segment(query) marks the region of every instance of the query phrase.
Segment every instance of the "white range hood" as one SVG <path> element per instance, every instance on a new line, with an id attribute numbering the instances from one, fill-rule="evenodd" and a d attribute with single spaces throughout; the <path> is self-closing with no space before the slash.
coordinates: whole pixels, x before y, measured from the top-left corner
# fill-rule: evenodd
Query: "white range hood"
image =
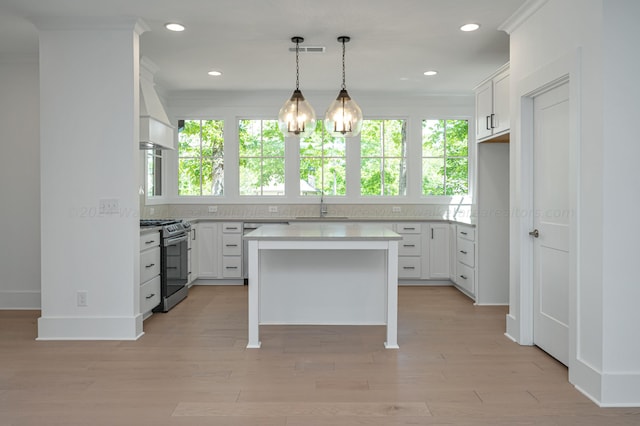
<path id="1" fill-rule="evenodd" d="M 158 95 L 155 90 L 154 76 L 157 70 L 157 66 L 147 58 L 143 57 L 140 61 L 140 132 L 139 139 L 140 149 L 168 149 L 175 150 L 174 128 L 171 124 Z"/>

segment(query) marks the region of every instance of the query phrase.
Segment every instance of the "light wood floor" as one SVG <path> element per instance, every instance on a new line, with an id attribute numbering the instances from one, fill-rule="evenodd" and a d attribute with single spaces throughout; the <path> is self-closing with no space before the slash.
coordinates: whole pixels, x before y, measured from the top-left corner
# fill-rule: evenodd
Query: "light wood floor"
<path id="1" fill-rule="evenodd" d="M 0 425 L 226 425 L 233 426 L 406 425 L 640 425 L 640 409 L 601 409 L 568 384 L 566 368 L 535 347 L 521 347 L 504 337 L 506 307 L 474 307 L 469 299 L 450 287 L 401 287 L 399 291 L 399 350 L 384 350 L 385 327 L 261 326 L 262 349 L 246 350 L 246 311 L 247 287 L 192 287 L 188 298 L 167 314 L 155 314 L 144 323 L 145 335 L 136 342 L 35 342 L 38 311 L 0 311 Z"/>

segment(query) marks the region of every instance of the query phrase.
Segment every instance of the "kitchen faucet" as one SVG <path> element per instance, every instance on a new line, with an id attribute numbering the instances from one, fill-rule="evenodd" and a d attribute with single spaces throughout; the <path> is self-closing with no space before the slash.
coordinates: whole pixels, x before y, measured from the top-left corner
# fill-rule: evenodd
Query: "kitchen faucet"
<path id="1" fill-rule="evenodd" d="M 324 217 L 327 215 L 328 211 L 327 212 L 327 207 L 324 203 L 324 194 L 325 193 L 321 192 L 320 205 L 320 217 Z"/>

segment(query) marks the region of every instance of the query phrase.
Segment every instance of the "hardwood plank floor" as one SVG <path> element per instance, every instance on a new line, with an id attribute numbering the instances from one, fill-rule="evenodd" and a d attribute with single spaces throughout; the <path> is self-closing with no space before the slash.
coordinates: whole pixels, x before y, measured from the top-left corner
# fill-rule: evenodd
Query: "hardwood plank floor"
<path id="1" fill-rule="evenodd" d="M 247 333 L 247 286 L 198 286 L 191 288 L 189 297 L 167 314 L 155 314 L 144 323 L 145 335 L 137 341 L 112 341 L 56 342 L 36 341 L 38 311 L 0 311 L 0 425 L 219 425 L 223 426 L 410 425 L 640 425 L 640 408 L 601 409 L 568 384 L 566 368 L 535 347 L 521 347 L 504 337 L 506 307 L 474 307 L 471 301 L 452 287 L 399 287 L 399 350 L 384 350 L 385 329 L 379 326 L 261 326 L 262 349 L 245 349 Z"/>

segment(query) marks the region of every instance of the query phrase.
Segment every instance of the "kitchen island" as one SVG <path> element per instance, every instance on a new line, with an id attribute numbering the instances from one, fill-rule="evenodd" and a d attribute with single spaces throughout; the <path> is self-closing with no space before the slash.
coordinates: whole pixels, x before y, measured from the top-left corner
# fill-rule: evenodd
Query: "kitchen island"
<path id="1" fill-rule="evenodd" d="M 385 348 L 398 348 L 397 339 L 398 242 L 402 237 L 381 224 L 330 223 L 301 223 L 289 225 L 265 225 L 245 235 L 248 245 L 249 290 L 248 301 L 248 348 L 260 348 L 259 326 L 269 324 L 386 325 Z"/>

